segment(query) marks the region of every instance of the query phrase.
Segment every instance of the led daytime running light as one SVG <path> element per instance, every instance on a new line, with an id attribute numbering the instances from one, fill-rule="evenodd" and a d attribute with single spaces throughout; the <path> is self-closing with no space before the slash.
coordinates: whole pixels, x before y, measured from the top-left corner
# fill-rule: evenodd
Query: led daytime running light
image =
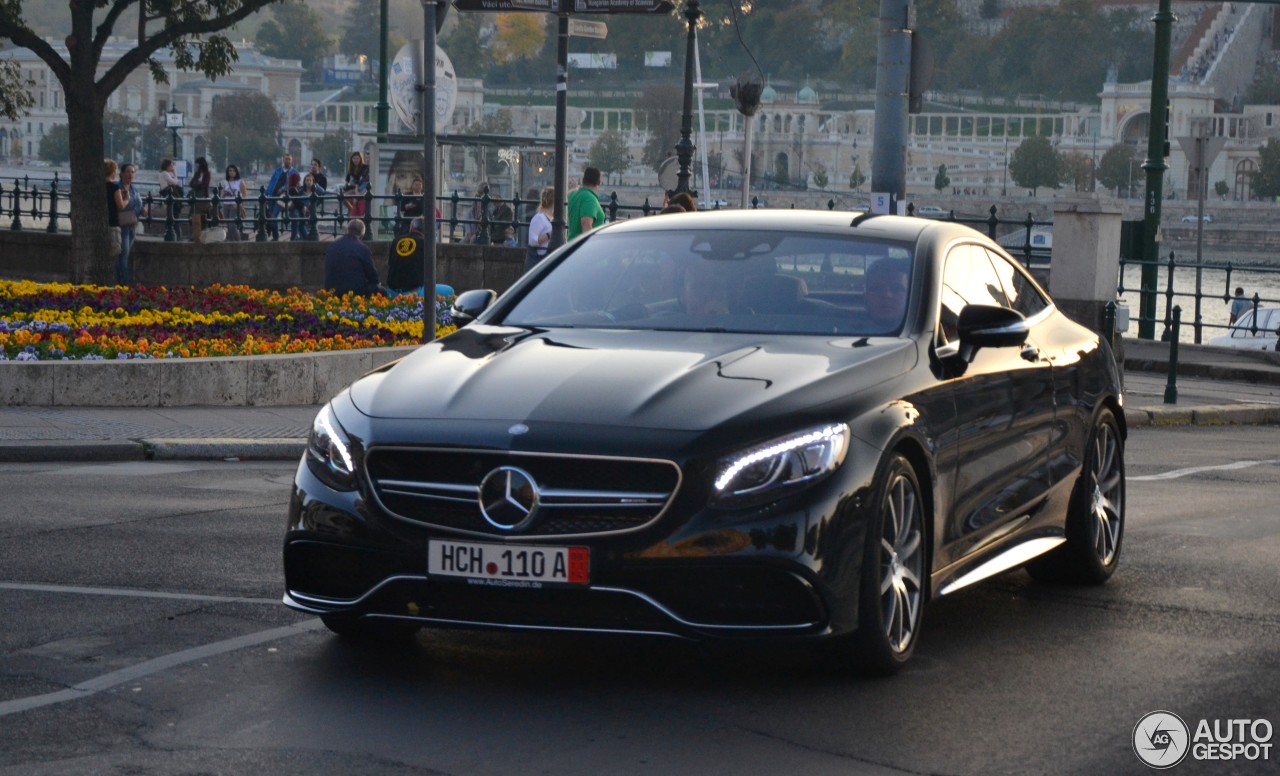
<path id="1" fill-rule="evenodd" d="M 322 428 L 329 441 L 331 449 L 336 449 L 342 459 L 344 473 L 354 473 L 354 465 L 347 447 L 344 443 L 344 438 L 335 428 L 332 418 L 332 409 L 327 405 L 316 421 Z"/>
<path id="2" fill-rule="evenodd" d="M 722 473 L 714 482 L 717 491 L 723 491 L 741 471 L 759 462 L 793 450 L 803 448 L 818 442 L 829 440 L 834 437 L 842 437 L 847 428 L 842 422 L 798 437 L 787 439 L 768 447 L 753 452 L 737 460 Z"/>

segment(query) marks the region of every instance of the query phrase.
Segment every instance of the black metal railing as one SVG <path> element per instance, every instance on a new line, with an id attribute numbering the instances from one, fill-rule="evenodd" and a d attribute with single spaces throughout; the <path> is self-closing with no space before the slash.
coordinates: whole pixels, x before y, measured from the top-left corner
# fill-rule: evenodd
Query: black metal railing
<path id="1" fill-rule="evenodd" d="M 1173 251 L 1165 258 L 1153 262 L 1121 257 L 1118 296 L 1131 292 L 1139 295 L 1148 294 L 1157 299 L 1163 296 L 1163 305 L 1153 304 L 1150 309 L 1158 311 L 1151 317 L 1136 316 L 1132 319 L 1139 324 L 1163 325 L 1159 338 L 1168 342 L 1172 327 L 1175 307 L 1189 308 L 1192 316 L 1189 322 L 1193 332 L 1193 343 L 1201 344 L 1207 333 L 1224 332 L 1232 327 L 1225 313 L 1221 322 L 1210 322 L 1205 319 L 1205 302 L 1230 305 L 1235 301 L 1234 288 L 1246 285 L 1240 278 L 1243 273 L 1250 278 L 1248 285 L 1275 288 L 1280 287 L 1280 267 L 1257 265 L 1240 265 L 1229 262 L 1204 261 L 1199 262 L 1179 260 Z M 1264 295 L 1255 289 L 1252 295 L 1245 295 L 1249 310 L 1254 311 L 1251 335 L 1258 335 L 1257 309 L 1280 304 L 1280 296 Z M 1142 289 L 1139 282 L 1131 283 L 1126 277 L 1125 267 L 1149 268 L 1156 267 L 1153 277 L 1163 273 L 1156 288 Z"/>
<path id="2" fill-rule="evenodd" d="M 298 196 L 287 192 L 269 197 L 264 187 L 247 196 L 225 197 L 223 186 L 214 187 L 206 198 L 189 194 L 180 198 L 141 183 L 144 214 L 140 220 L 145 234 L 173 242 L 190 233 L 193 212 L 205 212 L 204 227 L 233 227 L 242 238 L 258 241 L 278 240 L 287 232 L 292 239 L 317 240 L 323 235 L 339 235 L 353 212 L 364 221 L 369 235 L 375 225 L 381 232 L 404 233 L 418 209 L 411 206 L 416 198 L 406 193 L 349 195 L 335 190 Z M 441 240 L 486 245 L 513 239 L 516 245 L 527 245 L 527 228 L 539 202 L 515 197 L 507 201 L 491 195 L 487 187 L 471 198 L 456 193 L 437 197 Z M 42 220 L 45 231 L 69 230 L 69 184 L 55 173 L 51 179 L 14 178 L 11 186 L 0 185 L 0 227 L 7 223 L 11 231 L 37 227 Z M 1038 221 L 1029 214 L 1022 219 L 1002 219 L 994 204 L 986 217 L 958 215 L 952 210 L 942 219 L 973 226 L 1001 243 L 1027 266 L 1048 264 L 1052 246 L 1036 228 L 1050 226 L 1052 221 Z M 653 215 L 662 209 L 647 198 L 639 205 L 624 204 L 615 191 L 601 199 L 607 222 Z M 756 195 L 747 203 L 750 210 L 768 208 L 766 202 Z M 837 209 L 834 198 L 825 203 L 829 210 Z M 907 215 L 916 215 L 913 205 L 908 205 Z"/>

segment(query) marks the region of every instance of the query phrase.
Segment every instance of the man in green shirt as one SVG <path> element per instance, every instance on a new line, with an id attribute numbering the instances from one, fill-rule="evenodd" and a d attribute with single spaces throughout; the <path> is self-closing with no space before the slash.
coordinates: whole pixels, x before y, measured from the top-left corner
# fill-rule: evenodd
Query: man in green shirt
<path id="1" fill-rule="evenodd" d="M 570 194 L 567 201 L 568 208 L 567 217 L 567 238 L 571 240 L 590 229 L 603 225 L 606 219 L 598 194 L 601 178 L 600 169 L 588 167 L 584 170 L 581 186 Z"/>

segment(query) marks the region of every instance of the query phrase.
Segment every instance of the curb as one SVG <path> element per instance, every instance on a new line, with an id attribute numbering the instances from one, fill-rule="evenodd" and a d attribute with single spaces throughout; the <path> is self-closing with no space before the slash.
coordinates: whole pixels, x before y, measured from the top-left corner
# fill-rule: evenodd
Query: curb
<path id="1" fill-rule="evenodd" d="M 306 448 L 306 439 L 283 439 L 219 438 L 187 439 L 154 438 L 142 440 L 142 445 L 148 460 L 299 460 Z"/>
<path id="2" fill-rule="evenodd" d="M 106 441 L 92 440 L 82 441 L 62 440 L 56 441 L 34 440 L 16 440 L 0 444 L 0 463 L 88 462 L 117 461 L 141 461 L 146 459 L 143 445 L 132 441 Z"/>
<path id="3" fill-rule="evenodd" d="M 1280 370 L 1230 366 L 1219 364 L 1179 361 L 1177 367 L 1177 376 L 1183 376 L 1272 385 L 1280 385 Z M 1168 360 L 1137 358 L 1126 358 L 1124 362 L 1124 370 L 1161 374 L 1167 374 L 1169 369 Z"/>
<path id="4" fill-rule="evenodd" d="M 1175 426 L 1192 425 L 1203 426 L 1226 425 L 1263 425 L 1280 424 L 1280 405 L 1266 404 L 1233 404 L 1229 405 L 1204 405 L 1192 408 L 1180 408 L 1174 405 L 1132 408 L 1125 408 L 1125 419 L 1128 427 L 1151 426 Z"/>

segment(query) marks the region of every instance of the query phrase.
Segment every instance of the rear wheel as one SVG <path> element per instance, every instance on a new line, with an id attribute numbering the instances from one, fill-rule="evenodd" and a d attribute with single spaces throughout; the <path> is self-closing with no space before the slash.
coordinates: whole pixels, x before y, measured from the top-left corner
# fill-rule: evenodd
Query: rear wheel
<path id="1" fill-rule="evenodd" d="M 1114 414 L 1105 408 L 1100 414 L 1088 442 L 1082 471 L 1072 496 L 1065 527 L 1067 541 L 1053 552 L 1028 564 L 1027 571 L 1038 581 L 1086 585 L 1102 584 L 1111 576 L 1118 564 L 1123 536 L 1125 508 L 1125 484 L 1123 442 Z"/>
<path id="2" fill-rule="evenodd" d="M 910 462 L 896 453 L 888 461 L 880 481 L 868 527 L 861 579 L 858 626 L 854 635 L 859 669 L 868 675 L 888 675 L 900 669 L 912 656 L 922 624 L 925 599 L 925 507 L 918 478 Z"/>
<path id="3" fill-rule="evenodd" d="M 390 620 L 367 620 L 347 614 L 329 614 L 321 616 L 322 622 L 329 630 L 345 639 L 367 641 L 382 641 L 389 642 L 406 640 L 418 632 L 422 626 L 414 622 Z"/>

